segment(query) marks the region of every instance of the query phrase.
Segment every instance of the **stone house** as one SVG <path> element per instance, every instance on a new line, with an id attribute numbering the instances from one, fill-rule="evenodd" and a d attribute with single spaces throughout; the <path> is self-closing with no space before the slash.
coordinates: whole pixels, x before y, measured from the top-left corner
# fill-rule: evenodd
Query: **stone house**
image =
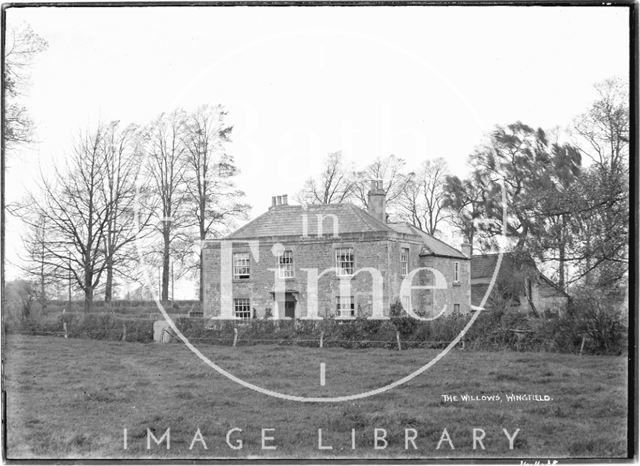
<path id="1" fill-rule="evenodd" d="M 469 246 L 464 246 L 467 255 L 405 222 L 388 222 L 385 206 L 385 194 L 380 181 L 374 181 L 368 196 L 368 210 L 347 203 L 323 205 L 288 205 L 287 196 L 274 196 L 269 210 L 225 238 L 207 242 L 203 249 L 203 313 L 205 318 L 230 319 L 244 319 L 269 317 L 313 319 L 320 318 L 352 319 L 357 317 L 388 318 L 391 304 L 399 299 L 404 308 L 426 317 L 457 311 L 463 313 L 469 312 L 471 300 Z"/>
<path id="2" fill-rule="evenodd" d="M 485 305 L 487 309 L 501 305 L 522 313 L 542 316 L 554 314 L 558 315 L 566 312 L 569 300 L 569 296 L 538 270 L 534 260 L 527 254 L 505 253 L 498 274 L 494 287 Z M 487 254 L 483 255 L 473 255 L 471 261 L 471 280 L 472 296 L 471 301 L 474 306 L 479 306 L 487 290 L 495 268 L 497 264 L 498 254 Z"/>

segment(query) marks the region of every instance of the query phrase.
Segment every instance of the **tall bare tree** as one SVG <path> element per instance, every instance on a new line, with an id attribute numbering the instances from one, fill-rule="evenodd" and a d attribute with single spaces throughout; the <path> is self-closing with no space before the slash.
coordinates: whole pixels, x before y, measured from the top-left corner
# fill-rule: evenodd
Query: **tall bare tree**
<path id="1" fill-rule="evenodd" d="M 601 172 L 615 172 L 625 168 L 628 162 L 629 130 L 629 85 L 625 80 L 618 78 L 612 78 L 598 83 L 594 86 L 598 95 L 597 99 L 588 111 L 578 117 L 574 123 L 574 129 L 577 145 L 583 155 L 590 159 Z"/>
<path id="2" fill-rule="evenodd" d="M 108 302 L 113 299 L 114 281 L 116 276 L 134 280 L 137 275 L 137 258 L 134 241 L 146 234 L 151 215 L 138 200 L 136 186 L 142 167 L 142 136 L 138 128 L 133 125 L 122 128 L 116 120 L 105 127 L 101 147 L 101 152 L 104 159 L 104 183 L 102 187 L 102 195 L 105 199 L 107 222 L 104 238 L 104 248 L 107 262 L 105 282 L 104 299 Z"/>
<path id="3" fill-rule="evenodd" d="M 593 284 L 602 288 L 609 288 L 618 284 L 628 271 L 629 193 L 628 165 L 629 161 L 629 83 L 622 79 L 612 78 L 596 84 L 595 87 L 598 97 L 589 110 L 577 118 L 574 124 L 575 141 L 582 154 L 593 163 L 580 180 L 583 203 L 580 213 L 575 219 L 579 224 L 578 248 L 583 259 L 580 268 L 580 277 L 585 277 L 587 284 Z"/>
<path id="4" fill-rule="evenodd" d="M 226 145 L 229 141 L 232 128 L 226 121 L 227 112 L 220 106 L 203 105 L 187 115 L 183 131 L 183 139 L 186 159 L 185 184 L 189 197 L 190 210 L 195 219 L 198 231 L 198 238 L 201 242 L 211 237 L 218 237 L 230 227 L 236 219 L 245 218 L 249 206 L 242 202 L 245 193 L 235 187 L 234 179 L 238 172 L 233 157 L 225 151 Z M 200 300 L 203 295 L 202 270 L 202 257 L 200 253 L 199 261 L 200 281 L 199 290 Z"/>
<path id="5" fill-rule="evenodd" d="M 439 230 L 438 226 L 442 223 L 445 217 L 444 203 L 445 197 L 444 185 L 447 172 L 445 159 L 438 158 L 424 162 L 419 171 L 406 183 L 398 201 L 399 207 L 399 213 L 402 218 L 431 235 L 435 235 Z"/>
<path id="6" fill-rule="evenodd" d="M 152 196 L 159 207 L 154 211 L 155 229 L 160 235 L 162 244 L 160 253 L 162 270 L 161 285 L 161 297 L 162 301 L 168 301 L 171 270 L 171 263 L 172 257 L 182 260 L 186 249 L 185 245 L 189 243 L 188 226 L 194 224 L 187 213 L 189 193 L 185 185 L 185 178 L 187 167 L 186 149 L 183 140 L 185 125 L 185 115 L 183 111 L 177 110 L 171 113 L 160 115 L 151 125 L 148 131 L 148 138 L 146 151 L 147 161 L 147 170 L 152 183 Z"/>
<path id="7" fill-rule="evenodd" d="M 108 222 L 108 206 L 103 195 L 103 186 L 105 182 L 105 159 L 101 151 L 105 131 L 102 126 L 95 131 L 81 135 L 69 159 L 67 171 L 56 169 L 52 179 L 42 179 L 42 194 L 29 196 L 28 206 L 34 214 L 25 217 L 28 224 L 33 219 L 32 228 L 42 221 L 46 222 L 45 264 L 51 267 L 51 275 L 60 280 L 66 280 L 70 274 L 84 294 L 84 310 L 89 313 L 92 309 L 95 291 L 107 266 L 107 258 L 104 245 Z"/>
<path id="8" fill-rule="evenodd" d="M 345 165 L 341 151 L 339 151 L 331 153 L 326 157 L 324 167 L 318 178 L 310 178 L 306 181 L 302 191 L 299 197 L 301 202 L 311 204 L 325 204 L 342 203 L 348 201 L 352 197 L 354 190 L 354 181 L 351 173 Z"/>
<path id="9" fill-rule="evenodd" d="M 403 159 L 392 154 L 383 158 L 378 158 L 372 163 L 363 169 L 355 173 L 353 187 L 353 193 L 356 200 L 363 208 L 367 208 L 368 204 L 368 193 L 370 188 L 371 180 L 383 180 L 383 185 L 386 196 L 386 204 L 388 208 L 393 209 L 396 205 L 405 187 L 410 180 L 413 174 L 407 175 L 404 171 L 406 163 Z"/>
<path id="10" fill-rule="evenodd" d="M 46 49 L 47 45 L 46 41 L 35 33 L 28 24 L 24 24 L 17 27 L 10 23 L 5 30 L 4 43 L 4 58 L 3 95 L 4 108 L 3 121 L 3 147 L 6 155 L 17 145 L 31 141 L 33 132 L 33 123 L 25 106 L 20 103 L 20 98 L 24 92 L 28 81 L 28 69 L 36 55 Z M 5 178 L 6 158 L 3 157 L 0 172 L 0 249 L 1 255 L 5 258 Z M 4 261 L 0 266 L 2 287 L 4 288 Z M 4 292 L 1 300 L 4 304 Z"/>
<path id="11" fill-rule="evenodd" d="M 9 26 L 6 31 L 5 54 L 4 91 L 5 106 L 4 125 L 4 142 L 8 148 L 17 144 L 32 141 L 33 123 L 25 106 L 20 103 L 20 98 L 23 94 L 28 83 L 28 69 L 31 65 L 35 56 L 47 48 L 47 43 L 43 38 L 36 34 L 28 24 L 23 24 L 19 26 Z"/>

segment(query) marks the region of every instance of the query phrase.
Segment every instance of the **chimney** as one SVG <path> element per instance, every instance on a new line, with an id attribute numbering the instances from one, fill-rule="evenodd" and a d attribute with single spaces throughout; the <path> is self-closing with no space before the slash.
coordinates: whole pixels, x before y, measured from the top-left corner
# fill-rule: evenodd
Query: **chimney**
<path id="1" fill-rule="evenodd" d="M 271 208 L 272 208 L 283 205 L 288 205 L 288 195 L 280 195 L 276 196 L 272 196 L 272 204 Z"/>
<path id="2" fill-rule="evenodd" d="M 465 242 L 461 244 L 461 251 L 466 257 L 471 258 L 472 253 L 472 249 L 471 244 Z"/>
<path id="3" fill-rule="evenodd" d="M 386 194 L 384 189 L 382 180 L 371 180 L 371 188 L 368 194 L 368 212 L 373 216 L 385 224 L 387 220 L 386 211 Z"/>

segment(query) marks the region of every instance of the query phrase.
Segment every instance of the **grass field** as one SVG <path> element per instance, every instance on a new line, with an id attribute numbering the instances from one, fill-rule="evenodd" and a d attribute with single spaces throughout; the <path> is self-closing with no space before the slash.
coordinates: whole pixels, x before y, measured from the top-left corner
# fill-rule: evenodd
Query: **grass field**
<path id="1" fill-rule="evenodd" d="M 622 457 L 626 455 L 627 377 L 625 357 L 577 356 L 551 353 L 469 352 L 454 350 L 432 368 L 402 386 L 385 393 L 357 401 L 336 403 L 302 403 L 271 398 L 240 386 L 209 369 L 181 344 L 161 345 L 10 335 L 5 342 L 4 388 L 6 392 L 7 454 L 9 458 L 51 458 L 274 457 L 307 458 L 364 457 L 374 458 L 439 457 Z M 302 396 L 338 396 L 372 389 L 399 379 L 437 355 L 437 350 L 392 351 L 381 349 L 351 350 L 272 346 L 226 347 L 202 346 L 201 351 L 234 375 L 269 389 Z M 499 396 L 500 401 L 444 401 L 443 395 Z M 548 395 L 552 401 L 507 401 L 507 393 Z M 164 443 L 147 448 L 147 428 L 159 438 L 170 427 L 170 450 Z M 373 449 L 375 428 L 386 430 L 387 449 Z M 483 449 L 472 450 L 473 428 L 484 429 Z M 235 427 L 229 438 L 234 446 L 241 439 L 242 449 L 235 450 L 226 445 L 226 433 Z M 276 445 L 276 450 L 261 450 L 261 429 L 275 429 L 265 431 L 265 446 Z M 503 427 L 511 435 L 520 428 L 511 451 Z M 320 385 L 320 363 L 326 365 L 326 385 Z M 318 429 L 322 429 L 322 446 L 333 446 L 333 450 L 318 449 Z M 451 440 L 436 448 L 445 428 Z M 189 448 L 199 428 L 207 450 L 201 440 Z M 405 435 L 415 435 L 416 439 L 405 446 Z M 127 429 L 127 450 L 124 446 L 123 429 Z M 355 432 L 356 449 L 352 449 L 352 428 Z"/>

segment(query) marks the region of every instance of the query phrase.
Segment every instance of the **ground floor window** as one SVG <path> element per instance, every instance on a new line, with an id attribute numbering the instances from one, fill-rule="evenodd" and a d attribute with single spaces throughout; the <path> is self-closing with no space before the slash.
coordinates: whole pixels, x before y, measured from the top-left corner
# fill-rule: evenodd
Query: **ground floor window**
<path id="1" fill-rule="evenodd" d="M 250 299 L 248 298 L 235 298 L 234 301 L 234 313 L 236 318 L 244 320 L 250 320 L 251 316 Z"/>
<path id="2" fill-rule="evenodd" d="M 454 304 L 454 309 L 453 309 L 455 313 L 459 313 L 460 311 L 460 304 Z"/>
<path id="3" fill-rule="evenodd" d="M 336 314 L 338 318 L 351 318 L 355 317 L 355 306 L 354 297 L 352 296 L 347 297 L 343 296 L 336 296 Z"/>

